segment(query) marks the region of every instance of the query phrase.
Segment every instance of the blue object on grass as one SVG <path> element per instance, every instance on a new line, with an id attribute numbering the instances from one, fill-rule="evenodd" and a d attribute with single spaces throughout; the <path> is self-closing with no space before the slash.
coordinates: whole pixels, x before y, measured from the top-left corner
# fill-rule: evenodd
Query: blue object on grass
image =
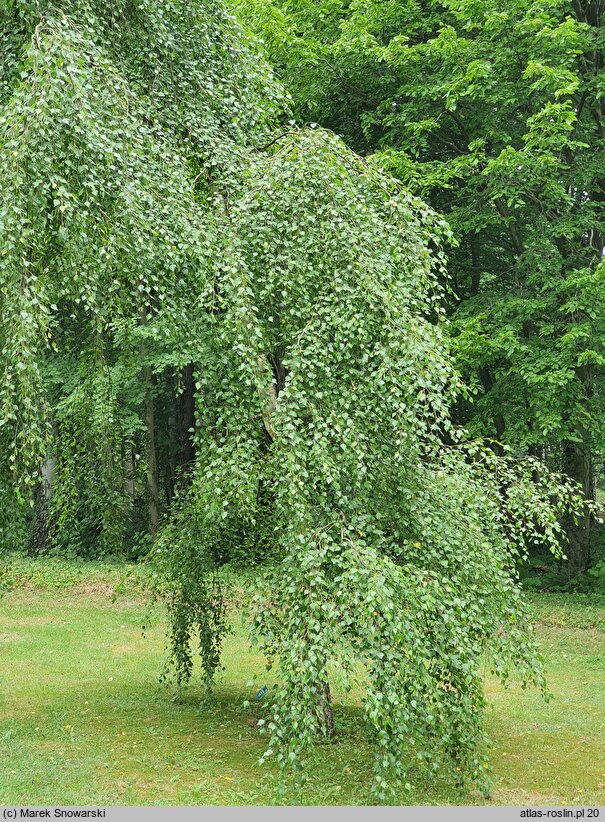
<path id="1" fill-rule="evenodd" d="M 261 700 L 268 691 L 268 687 L 265 685 L 257 692 L 257 697 L 256 695 L 257 700 Z"/>

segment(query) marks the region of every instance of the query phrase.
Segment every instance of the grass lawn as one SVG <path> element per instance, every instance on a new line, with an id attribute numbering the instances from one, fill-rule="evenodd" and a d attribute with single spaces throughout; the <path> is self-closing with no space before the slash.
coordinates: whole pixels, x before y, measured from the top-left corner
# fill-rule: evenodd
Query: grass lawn
<path id="1" fill-rule="evenodd" d="M 176 701 L 174 691 L 157 681 L 164 655 L 164 626 L 157 612 L 145 636 L 141 634 L 146 612 L 136 588 L 131 585 L 112 603 L 112 588 L 122 572 L 111 566 L 17 561 L 9 568 L 8 581 L 13 587 L 0 600 L 0 805 L 110 804 L 270 804 L 274 801 L 275 769 L 257 764 L 267 742 L 255 728 L 261 707 L 254 701 L 258 688 L 274 683 L 261 658 L 248 649 L 245 626 L 235 617 L 235 633 L 227 639 L 223 671 L 212 703 L 205 705 L 201 689 L 192 684 Z M 554 699 L 547 706 L 536 693 L 513 686 L 506 690 L 488 679 L 489 708 L 486 719 L 493 742 L 494 804 L 605 804 L 605 608 L 581 596 L 533 595 L 532 599 Z M 293 789 L 285 801 L 303 804 L 369 804 L 372 754 L 365 741 L 360 709 L 362 693 L 339 694 L 336 682 L 338 735 L 336 742 L 320 746 L 310 768 L 309 782 L 300 794 Z M 428 786 L 416 781 L 411 795 L 401 799 L 407 804 L 485 804 L 478 794 L 463 795 L 447 785 Z M 242 708 L 248 698 L 253 708 Z"/>

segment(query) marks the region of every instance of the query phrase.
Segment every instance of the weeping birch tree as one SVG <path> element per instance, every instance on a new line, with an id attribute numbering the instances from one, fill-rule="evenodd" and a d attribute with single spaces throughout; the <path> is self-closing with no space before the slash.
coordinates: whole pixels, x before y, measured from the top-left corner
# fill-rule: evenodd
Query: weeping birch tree
<path id="1" fill-rule="evenodd" d="M 271 76 L 240 39 L 238 28 L 220 3 L 40 2 L 5 2 L 0 7 L 0 188 L 1 398 L 2 474 L 18 493 L 39 483 L 39 466 L 51 446 L 58 476 L 53 506 L 59 527 L 84 514 L 95 521 L 95 538 L 109 550 L 119 544 L 128 502 L 124 492 L 124 465 L 137 457 L 146 465 L 151 530 L 158 524 L 157 432 L 155 428 L 158 395 L 167 391 L 165 371 L 179 372 L 200 359 L 210 327 L 204 315 L 203 295 L 212 291 L 219 245 L 217 217 L 244 173 L 246 152 L 265 132 L 279 98 Z"/>
<path id="2" fill-rule="evenodd" d="M 257 569 L 251 632 L 280 681 L 268 705 L 269 756 L 276 755 L 283 773 L 302 772 L 310 749 L 335 731 L 329 678 L 336 665 L 349 679 L 364 679 L 366 729 L 375 744 L 375 788 L 380 799 L 409 779 L 411 766 L 487 787 L 481 661 L 485 655 L 504 682 L 515 667 L 526 684 L 543 685 L 542 672 L 514 568 L 531 540 L 558 550 L 561 512 L 580 510 L 572 487 L 533 462 L 499 459 L 452 425 L 448 410 L 463 388 L 450 359 L 443 307 L 447 281 L 442 244 L 449 231 L 443 221 L 378 168 L 359 159 L 331 134 L 315 129 L 274 130 L 285 108 L 279 88 L 222 4 L 205 0 L 9 2 L 1 6 L 0 127 L 0 383 L 1 495 L 18 506 L 35 496 L 44 462 L 53 459 L 52 528 L 92 516 L 97 539 L 110 546 L 123 538 L 136 470 L 147 476 L 148 522 L 155 538 L 152 555 L 170 621 L 170 651 L 178 681 L 188 680 L 198 651 L 207 685 L 211 684 L 228 624 L 220 566 L 231 561 Z M 186 480 L 162 501 L 159 480 L 178 405 L 187 389 L 194 396 L 186 414 Z"/>

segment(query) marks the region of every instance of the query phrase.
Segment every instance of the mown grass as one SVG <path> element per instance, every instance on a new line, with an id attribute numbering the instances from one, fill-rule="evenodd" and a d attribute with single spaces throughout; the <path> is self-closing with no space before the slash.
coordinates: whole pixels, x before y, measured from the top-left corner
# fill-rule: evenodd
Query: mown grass
<path id="1" fill-rule="evenodd" d="M 258 761 L 267 744 L 255 725 L 263 706 L 254 699 L 259 686 L 274 683 L 260 656 L 249 649 L 244 625 L 236 618 L 225 648 L 224 669 L 213 702 L 204 702 L 202 689 L 194 685 L 179 694 L 157 681 L 164 655 L 164 628 L 160 611 L 146 612 L 137 584 L 131 580 L 114 603 L 111 596 L 125 569 L 110 564 L 80 565 L 56 561 L 34 562 L 14 558 L 4 576 L 7 591 L 0 602 L 0 803 L 5 805 L 100 804 L 272 804 L 275 800 L 275 769 Z M 605 804 L 605 607 L 581 597 L 537 595 L 531 599 L 545 656 L 553 700 L 546 705 L 537 693 L 486 681 L 489 700 L 487 723 L 493 740 L 494 804 Z M 292 787 L 283 801 L 304 804 L 370 804 L 371 750 L 365 740 L 360 706 L 363 695 L 357 690 L 345 696 L 336 686 L 339 734 L 335 743 L 321 745 L 309 768 L 309 781 L 301 791 Z M 399 798 L 407 804 L 484 804 L 478 793 L 463 794 L 446 784 L 428 785 L 415 779 L 412 793 Z M 152 618 L 144 637 L 141 626 Z"/>

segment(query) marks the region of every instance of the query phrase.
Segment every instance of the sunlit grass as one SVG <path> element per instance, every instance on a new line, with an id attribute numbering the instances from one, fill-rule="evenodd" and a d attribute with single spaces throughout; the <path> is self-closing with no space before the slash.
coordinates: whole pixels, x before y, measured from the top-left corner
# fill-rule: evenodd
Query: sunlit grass
<path id="1" fill-rule="evenodd" d="M 111 602 L 111 582 L 117 571 L 96 569 L 91 579 L 69 582 L 64 589 L 40 590 L 39 583 L 10 591 L 0 601 L 0 804 L 268 804 L 275 801 L 275 769 L 258 761 L 267 744 L 255 725 L 263 706 L 256 702 L 257 689 L 276 680 L 265 668 L 262 658 L 248 648 L 245 625 L 235 618 L 235 632 L 226 642 L 223 671 L 212 702 L 205 701 L 202 689 L 194 684 L 179 695 L 157 681 L 164 654 L 164 628 L 159 612 L 143 637 L 144 606 L 136 596 Z M 558 603 L 570 620 L 549 620 L 543 597 L 535 611 L 546 624 L 538 625 L 554 699 L 547 706 L 537 693 L 487 682 L 490 705 L 486 719 L 493 740 L 494 804 L 605 804 L 605 632 L 598 607 L 591 627 L 574 627 L 574 607 L 582 625 L 580 604 Z M 309 804 L 369 804 L 372 756 L 364 734 L 359 691 L 347 695 L 337 692 L 337 717 L 340 733 L 335 743 L 320 746 L 309 770 L 309 781 L 301 792 L 291 787 L 284 801 Z M 412 804 L 464 804 L 485 802 L 478 794 L 463 795 L 448 785 L 431 786 L 420 783 L 402 801 Z"/>

